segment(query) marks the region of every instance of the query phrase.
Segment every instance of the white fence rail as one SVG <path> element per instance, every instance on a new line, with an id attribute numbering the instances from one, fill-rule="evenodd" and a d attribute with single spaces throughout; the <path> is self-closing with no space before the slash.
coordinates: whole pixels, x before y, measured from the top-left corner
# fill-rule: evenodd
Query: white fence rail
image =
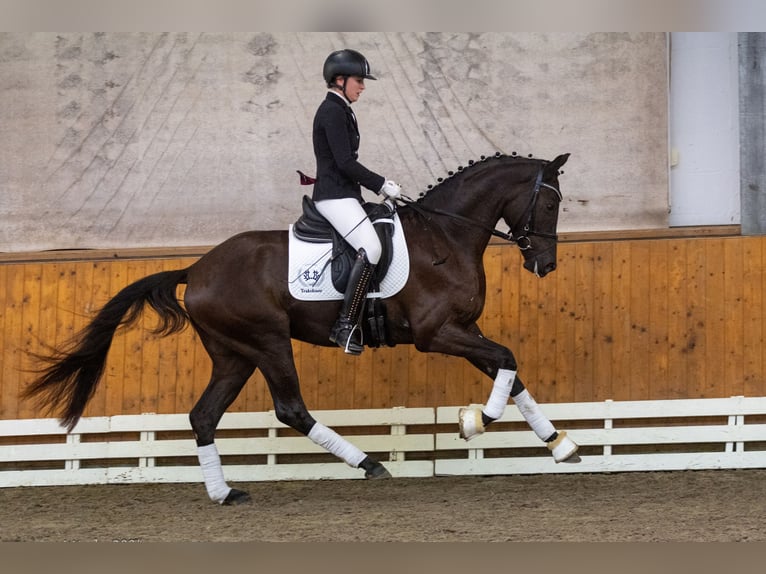
<path id="1" fill-rule="evenodd" d="M 542 409 L 559 429 L 567 429 L 571 438 L 580 445 L 581 462 L 577 464 L 555 464 L 548 452 L 539 450 L 540 440 L 527 428 L 504 431 L 496 429 L 503 424 L 523 421 L 518 409 L 507 408 L 505 414 L 484 434 L 466 443 L 452 433 L 436 433 L 436 451 L 464 451 L 466 456 L 435 460 L 435 475 L 477 475 L 675 470 L 751 468 L 766 468 L 766 423 L 766 397 L 749 398 L 734 397 L 721 399 L 703 399 L 552 404 L 541 405 Z M 437 424 L 457 419 L 459 407 L 437 408 Z"/>
<path id="2" fill-rule="evenodd" d="M 504 417 L 489 427 L 486 433 L 468 442 L 460 440 L 456 423 L 459 407 L 316 411 L 315 417 L 344 435 L 354 444 L 383 461 L 394 476 L 475 475 L 739 468 L 766 468 L 766 398 L 735 397 L 722 399 L 545 404 L 541 407 L 560 429 L 565 429 L 581 447 L 581 464 L 556 464 L 540 440 L 527 427 L 516 408 L 509 404 Z M 0 487 L 50 485 L 161 482 L 197 482 L 202 480 L 187 415 L 141 415 L 83 418 L 71 434 L 66 434 L 54 419 L 0 420 Z M 226 479 L 232 481 L 259 481 L 363 478 L 361 471 L 352 469 L 276 420 L 273 412 L 259 413 L 226 413 L 222 419 L 216 441 L 223 460 Z"/>

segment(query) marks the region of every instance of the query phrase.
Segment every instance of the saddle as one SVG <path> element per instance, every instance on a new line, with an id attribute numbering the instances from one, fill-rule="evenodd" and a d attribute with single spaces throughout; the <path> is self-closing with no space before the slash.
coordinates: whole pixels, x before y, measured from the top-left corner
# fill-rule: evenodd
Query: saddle
<path id="1" fill-rule="evenodd" d="M 331 268 L 331 279 L 336 290 L 343 293 L 348 282 L 348 277 L 356 256 L 356 250 L 340 235 L 317 209 L 313 200 L 304 194 L 302 202 L 302 214 L 292 227 L 294 236 L 299 240 L 311 243 L 332 243 Z M 385 203 L 364 202 L 363 207 L 374 225 L 382 246 L 382 254 L 371 279 L 370 291 L 377 291 L 391 264 L 393 257 L 393 246 L 394 224 L 392 217 L 395 211 Z"/>

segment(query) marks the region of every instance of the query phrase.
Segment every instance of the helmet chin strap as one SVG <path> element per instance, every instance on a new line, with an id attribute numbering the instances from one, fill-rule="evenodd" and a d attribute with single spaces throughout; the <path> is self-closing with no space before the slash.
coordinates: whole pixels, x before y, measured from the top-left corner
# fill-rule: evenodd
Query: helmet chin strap
<path id="1" fill-rule="evenodd" d="M 352 103 L 346 92 L 346 88 L 347 84 L 348 76 L 342 76 L 343 80 L 343 83 L 341 87 L 337 83 L 333 84 L 332 88 L 341 91 L 343 96 L 348 103 L 350 104 Z"/>

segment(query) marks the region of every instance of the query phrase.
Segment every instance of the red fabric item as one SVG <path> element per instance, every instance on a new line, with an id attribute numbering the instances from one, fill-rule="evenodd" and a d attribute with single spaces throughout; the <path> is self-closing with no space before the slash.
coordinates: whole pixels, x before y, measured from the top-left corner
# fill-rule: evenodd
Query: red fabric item
<path id="1" fill-rule="evenodd" d="M 308 176 L 299 170 L 296 170 L 300 177 L 300 185 L 311 185 L 315 183 L 316 179 L 309 176 Z"/>

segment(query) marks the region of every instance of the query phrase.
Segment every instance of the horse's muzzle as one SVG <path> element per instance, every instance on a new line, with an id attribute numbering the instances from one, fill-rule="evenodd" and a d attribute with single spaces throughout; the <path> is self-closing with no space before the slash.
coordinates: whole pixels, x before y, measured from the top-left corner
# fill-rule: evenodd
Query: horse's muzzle
<path id="1" fill-rule="evenodd" d="M 556 263 L 556 253 L 555 249 L 549 249 L 527 259 L 526 258 L 523 264 L 524 268 L 541 278 L 555 270 L 557 266 Z"/>

